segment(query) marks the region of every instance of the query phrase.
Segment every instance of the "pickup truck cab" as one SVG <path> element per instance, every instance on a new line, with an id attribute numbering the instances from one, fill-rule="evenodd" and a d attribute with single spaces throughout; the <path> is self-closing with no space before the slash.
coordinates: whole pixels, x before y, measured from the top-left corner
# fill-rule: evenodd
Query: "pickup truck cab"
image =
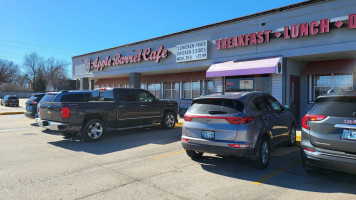
<path id="1" fill-rule="evenodd" d="M 147 91 L 141 89 L 127 88 L 102 88 L 91 91 L 91 98 L 86 101 L 81 101 L 74 99 L 69 102 L 45 102 L 40 105 L 40 119 L 38 122 L 41 127 L 52 130 L 60 131 L 67 135 L 73 135 L 80 132 L 83 138 L 89 141 L 96 141 L 100 139 L 107 130 L 120 130 L 132 128 L 141 128 L 155 125 L 160 122 L 162 127 L 168 129 L 173 128 L 177 120 L 178 106 L 177 102 L 171 101 L 164 101 L 156 99 L 152 94 Z"/>

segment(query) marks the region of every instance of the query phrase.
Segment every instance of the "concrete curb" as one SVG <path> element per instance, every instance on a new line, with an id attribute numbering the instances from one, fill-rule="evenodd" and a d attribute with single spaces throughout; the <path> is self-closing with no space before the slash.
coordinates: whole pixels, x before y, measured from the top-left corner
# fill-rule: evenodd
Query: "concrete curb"
<path id="1" fill-rule="evenodd" d="M 0 115 L 9 115 L 20 114 L 24 114 L 23 110 L 22 112 L 4 112 L 0 113 Z"/>

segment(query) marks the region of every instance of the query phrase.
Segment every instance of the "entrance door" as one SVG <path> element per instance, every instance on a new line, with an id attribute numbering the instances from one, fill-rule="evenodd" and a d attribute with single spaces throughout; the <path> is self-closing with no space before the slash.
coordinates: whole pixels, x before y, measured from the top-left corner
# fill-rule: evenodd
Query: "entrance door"
<path id="1" fill-rule="evenodd" d="M 291 76 L 290 79 L 290 107 L 291 111 L 294 115 L 296 120 L 296 123 L 299 124 L 299 77 L 297 76 Z"/>

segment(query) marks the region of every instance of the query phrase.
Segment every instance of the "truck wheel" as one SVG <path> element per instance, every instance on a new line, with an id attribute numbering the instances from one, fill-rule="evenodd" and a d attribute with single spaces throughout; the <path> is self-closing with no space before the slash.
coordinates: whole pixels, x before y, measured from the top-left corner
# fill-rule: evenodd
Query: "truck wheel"
<path id="1" fill-rule="evenodd" d="M 265 169 L 268 166 L 270 158 L 270 146 L 269 139 L 265 136 L 263 137 L 258 150 L 258 156 L 256 162 L 256 166 L 261 169 Z"/>
<path id="2" fill-rule="evenodd" d="M 90 142 L 97 141 L 103 136 L 105 129 L 104 123 L 101 120 L 97 119 L 94 119 L 87 121 L 82 129 L 82 134 L 85 140 Z"/>
<path id="3" fill-rule="evenodd" d="M 166 112 L 163 117 L 161 124 L 164 129 L 170 129 L 174 128 L 176 120 L 176 118 L 173 112 Z"/>

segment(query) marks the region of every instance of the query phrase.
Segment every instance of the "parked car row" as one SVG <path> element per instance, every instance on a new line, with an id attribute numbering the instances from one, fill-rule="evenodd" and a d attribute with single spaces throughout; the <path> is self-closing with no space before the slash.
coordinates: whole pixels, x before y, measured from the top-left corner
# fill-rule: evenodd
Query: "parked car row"
<path id="1" fill-rule="evenodd" d="M 265 168 L 269 165 L 272 146 L 283 144 L 294 146 L 296 142 L 296 121 L 288 106 L 283 106 L 271 95 L 261 92 L 237 92 L 235 93 L 216 93 L 202 96 L 195 99 L 185 114 L 181 140 L 182 145 L 189 157 L 196 159 L 202 157 L 204 153 L 250 158 L 254 160 L 258 168 Z M 123 130 L 131 128 L 142 128 L 159 124 L 164 128 L 169 129 L 174 127 L 177 120 L 178 106 L 176 102 L 159 100 L 147 91 L 141 89 L 125 88 L 102 88 L 91 91 L 72 91 L 52 92 L 44 94 L 36 94 L 28 100 L 26 108 L 28 117 L 34 118 L 35 110 L 39 111 L 36 120 L 40 127 L 61 132 L 67 136 L 73 136 L 79 133 L 86 141 L 96 141 L 102 138 L 108 130 Z M 302 129 L 301 152 L 303 165 L 309 173 L 319 168 L 324 168 L 356 173 L 356 92 L 343 92 L 329 94 L 318 97 L 310 110 L 302 119 Z"/>

